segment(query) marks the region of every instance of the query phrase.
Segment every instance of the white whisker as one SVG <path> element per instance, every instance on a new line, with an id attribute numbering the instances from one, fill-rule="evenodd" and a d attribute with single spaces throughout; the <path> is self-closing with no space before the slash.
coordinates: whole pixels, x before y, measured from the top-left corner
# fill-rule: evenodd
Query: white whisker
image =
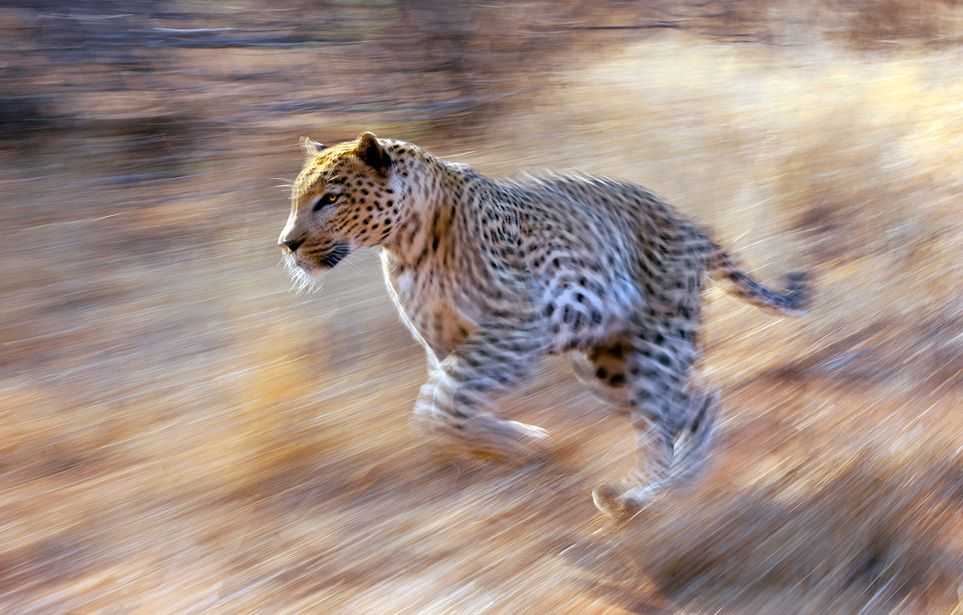
<path id="1" fill-rule="evenodd" d="M 291 190 L 295 183 L 294 181 L 289 180 L 282 178 L 271 178 L 272 180 L 282 182 L 273 187 L 280 189 L 287 191 Z"/>
<path id="2" fill-rule="evenodd" d="M 291 255 L 282 255 L 282 265 L 286 270 L 292 281 L 292 290 L 299 295 L 309 292 L 314 292 L 319 291 L 322 287 L 322 279 L 312 275 L 297 265 L 295 258 Z"/>

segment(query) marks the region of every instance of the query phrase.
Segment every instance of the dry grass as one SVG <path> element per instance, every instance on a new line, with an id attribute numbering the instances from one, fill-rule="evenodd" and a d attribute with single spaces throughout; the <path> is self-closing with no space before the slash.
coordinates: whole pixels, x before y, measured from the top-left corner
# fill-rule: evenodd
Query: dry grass
<path id="1" fill-rule="evenodd" d="M 959 526 L 961 455 L 929 459 L 923 454 L 886 455 L 864 450 L 780 466 L 780 478 L 772 483 L 703 498 L 699 504 L 685 509 L 686 514 L 639 524 L 634 548 L 640 571 L 647 572 L 659 589 L 684 604 L 697 605 L 700 611 L 745 609 L 768 613 L 885 612 L 937 612 L 955 603 L 960 563 L 959 554 L 948 550 L 947 530 Z"/>
<path id="2" fill-rule="evenodd" d="M 0 250 L 4 301 L 0 308 L 0 610 L 13 613 L 247 613 L 252 612 L 383 613 L 950 613 L 956 607 L 963 549 L 963 379 L 963 225 L 959 196 L 963 191 L 963 73 L 954 49 L 861 55 L 817 42 L 789 49 L 712 42 L 676 34 L 653 37 L 616 55 L 573 58 L 541 84 L 540 93 L 494 118 L 483 134 L 459 139 L 376 113 L 272 116 L 203 145 L 209 157 L 185 164 L 188 174 L 136 183 L 111 182 L 107 174 L 120 167 L 97 148 L 113 143 L 63 136 L 52 152 L 4 165 L 0 181 L 9 204 L 0 214 L 12 237 Z M 811 317 L 779 322 L 712 292 L 706 370 L 722 390 L 727 411 L 722 443 L 710 474 L 701 485 L 622 529 L 596 517 L 588 494 L 595 484 L 623 473 L 634 458 L 625 421 L 583 393 L 560 362 L 549 362 L 532 385 L 505 403 L 505 414 L 547 427 L 557 439 L 555 459 L 518 468 L 434 455 L 408 430 L 408 410 L 424 372 L 423 357 L 391 311 L 371 255 L 353 258 L 331 274 L 319 294 L 293 296 L 272 246 L 287 204 L 273 177 L 291 177 L 300 161 L 296 134 L 345 135 L 365 127 L 416 140 L 496 174 L 534 167 L 573 167 L 641 181 L 707 222 L 766 280 L 804 264 L 818 272 L 818 300 Z"/>

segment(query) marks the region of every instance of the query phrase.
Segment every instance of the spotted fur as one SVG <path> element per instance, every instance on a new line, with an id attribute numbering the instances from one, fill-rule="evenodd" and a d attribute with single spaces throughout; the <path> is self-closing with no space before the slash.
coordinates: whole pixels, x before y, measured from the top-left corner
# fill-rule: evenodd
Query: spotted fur
<path id="1" fill-rule="evenodd" d="M 592 493 L 598 508 L 616 516 L 634 513 L 669 486 L 697 474 L 706 459 L 719 410 L 718 392 L 698 383 L 692 370 L 700 355 L 701 299 L 707 273 L 730 282 L 738 297 L 783 315 L 802 313 L 810 299 L 805 275 L 792 274 L 786 292 L 771 291 L 752 278 L 702 229 L 642 186 L 612 179 L 577 175 L 550 175 L 513 180 L 487 178 L 466 165 L 443 161 L 413 144 L 364 134 L 357 140 L 328 148 L 304 139 L 307 161 L 292 189 L 292 210 L 279 240 L 289 265 L 300 276 L 317 276 L 359 247 L 380 247 L 386 286 L 404 322 L 428 354 L 429 376 L 415 403 L 414 416 L 432 432 L 495 454 L 528 454 L 544 445 L 548 433 L 537 427 L 498 418 L 494 411 L 498 397 L 523 384 L 546 354 L 573 353 L 578 376 L 626 411 L 639 439 L 640 467 L 622 488 L 604 485 Z"/>

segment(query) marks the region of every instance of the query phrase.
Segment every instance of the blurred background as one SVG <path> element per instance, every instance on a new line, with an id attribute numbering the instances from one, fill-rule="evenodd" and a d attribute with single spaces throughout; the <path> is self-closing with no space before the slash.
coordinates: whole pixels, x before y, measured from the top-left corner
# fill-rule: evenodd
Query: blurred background
<path id="1" fill-rule="evenodd" d="M 0 3 L 0 414 L 0 612 L 21 613 L 963 613 L 963 139 L 963 5 L 957 0 L 591 0 L 285 0 L 257 2 L 35 0 Z M 287 186 L 301 167 L 300 134 L 328 143 L 353 138 L 363 130 L 412 141 L 495 175 L 542 168 L 576 169 L 638 181 L 709 225 L 768 283 L 799 267 L 814 271 L 818 296 L 809 317 L 775 319 L 713 291 L 708 294 L 706 375 L 721 388 L 726 413 L 715 459 L 705 481 L 619 530 L 596 514 L 589 493 L 600 481 L 622 477 L 635 459 L 628 423 L 578 386 L 564 360 L 548 360 L 531 386 L 504 401 L 504 415 L 547 427 L 555 437 L 552 461 L 515 467 L 444 455 L 419 444 L 407 416 L 425 372 L 423 355 L 389 306 L 375 254 L 357 254 L 329 274 L 319 293 L 294 295 L 274 243 L 289 209 Z"/>

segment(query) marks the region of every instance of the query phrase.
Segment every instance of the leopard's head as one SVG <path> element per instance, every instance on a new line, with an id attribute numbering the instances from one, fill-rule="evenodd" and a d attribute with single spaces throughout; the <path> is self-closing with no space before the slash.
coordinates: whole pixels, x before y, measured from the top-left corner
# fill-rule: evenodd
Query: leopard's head
<path id="1" fill-rule="evenodd" d="M 301 144 L 306 156 L 305 163 L 292 187 L 290 214 L 278 240 L 286 264 L 296 279 L 303 281 L 312 279 L 335 266 L 357 248 L 381 245 L 391 236 L 397 224 L 401 206 L 399 184 L 393 177 L 393 161 L 385 143 L 368 131 L 355 140 L 328 147 L 302 136 Z"/>

